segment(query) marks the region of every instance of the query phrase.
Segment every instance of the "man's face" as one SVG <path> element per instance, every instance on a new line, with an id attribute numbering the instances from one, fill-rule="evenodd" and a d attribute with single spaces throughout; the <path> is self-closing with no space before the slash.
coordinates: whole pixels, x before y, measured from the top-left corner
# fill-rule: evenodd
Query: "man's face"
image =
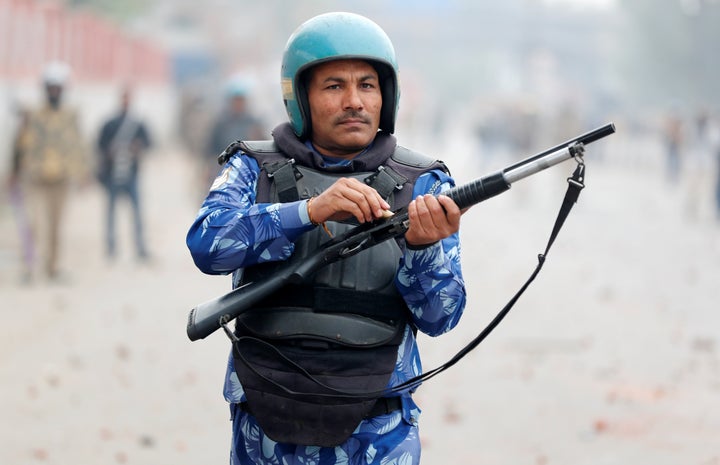
<path id="1" fill-rule="evenodd" d="M 365 149 L 373 140 L 378 130 L 382 105 L 382 98 L 378 74 L 370 64 L 361 60 L 337 60 L 317 65 L 310 70 L 311 75 L 307 85 L 308 98 L 312 127 L 311 139 L 318 151 L 325 155 L 346 158 L 350 158 Z"/>
<path id="2" fill-rule="evenodd" d="M 237 114 L 241 114 L 245 111 L 246 103 L 246 98 L 241 95 L 236 95 L 231 98 L 230 103 L 230 107 L 232 112 Z"/>
<path id="3" fill-rule="evenodd" d="M 46 96 L 49 104 L 53 107 L 58 107 L 60 103 L 62 96 L 63 89 L 61 86 L 53 84 L 49 84 L 45 86 L 46 92 Z"/>

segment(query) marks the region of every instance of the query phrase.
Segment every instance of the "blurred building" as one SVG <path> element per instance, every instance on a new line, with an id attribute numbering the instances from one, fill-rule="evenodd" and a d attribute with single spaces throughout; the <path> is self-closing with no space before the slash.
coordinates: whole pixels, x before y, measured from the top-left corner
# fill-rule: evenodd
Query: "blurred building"
<path id="1" fill-rule="evenodd" d="M 167 53 L 147 38 L 133 36 L 106 19 L 87 10 L 71 9 L 59 2 L 50 2 L 34 0 L 0 0 L 0 80 L 12 80 L 35 79 L 46 62 L 57 60 L 67 62 L 72 68 L 74 81 L 102 81 L 128 79 L 159 82 L 167 80 L 169 70 Z"/>

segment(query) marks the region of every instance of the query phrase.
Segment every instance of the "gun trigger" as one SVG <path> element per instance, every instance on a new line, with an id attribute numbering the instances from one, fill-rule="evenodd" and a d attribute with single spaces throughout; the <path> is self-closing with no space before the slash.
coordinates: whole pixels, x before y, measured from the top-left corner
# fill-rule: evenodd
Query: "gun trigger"
<path id="1" fill-rule="evenodd" d="M 339 256 L 342 257 L 346 257 L 351 256 L 358 252 L 362 250 L 365 243 L 367 243 L 368 239 L 367 238 L 362 241 L 356 245 L 352 247 L 345 248 L 339 252 Z"/>

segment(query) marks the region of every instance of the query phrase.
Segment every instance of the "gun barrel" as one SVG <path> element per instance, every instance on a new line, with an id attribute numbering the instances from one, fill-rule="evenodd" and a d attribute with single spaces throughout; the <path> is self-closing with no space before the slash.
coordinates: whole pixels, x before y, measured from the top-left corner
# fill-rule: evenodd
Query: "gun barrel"
<path id="1" fill-rule="evenodd" d="M 612 122 L 605 125 L 549 149 L 527 158 L 504 169 L 503 172 L 506 173 L 516 170 L 527 164 L 535 162 L 578 143 L 585 145 L 589 144 L 614 133 L 616 128 Z"/>
<path id="2" fill-rule="evenodd" d="M 614 124 L 610 123 L 543 152 L 525 159 L 501 171 L 481 178 L 464 185 L 458 186 L 444 193 L 452 198 L 461 209 L 466 208 L 502 193 L 509 189 L 512 183 L 569 159 L 574 156 L 572 147 L 578 144 L 586 145 L 609 135 L 615 132 Z"/>
<path id="3" fill-rule="evenodd" d="M 578 142 L 585 144 L 588 144 L 612 134 L 616 131 L 614 123 L 609 123 L 605 125 L 578 137 Z"/>
<path id="4" fill-rule="evenodd" d="M 519 165 L 512 169 L 507 169 L 503 171 L 503 178 L 510 184 L 535 174 L 543 170 L 560 163 L 566 161 L 574 156 L 574 152 L 573 145 L 569 145 L 554 152 L 549 153 L 542 157 L 534 159 L 526 163 Z"/>

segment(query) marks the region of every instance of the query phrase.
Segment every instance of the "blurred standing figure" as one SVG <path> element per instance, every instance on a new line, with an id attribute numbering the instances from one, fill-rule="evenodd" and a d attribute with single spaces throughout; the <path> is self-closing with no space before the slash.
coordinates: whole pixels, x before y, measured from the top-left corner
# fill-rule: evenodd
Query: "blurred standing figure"
<path id="1" fill-rule="evenodd" d="M 18 227 L 18 231 L 20 238 L 22 261 L 22 278 L 23 282 L 28 282 L 31 278 L 31 274 L 35 258 L 34 243 L 25 205 L 23 193 L 19 182 L 20 164 L 24 139 L 28 137 L 29 113 L 27 109 L 18 106 L 17 110 L 18 124 L 12 146 L 12 162 L 9 186 L 10 203 L 14 211 Z"/>
<path id="2" fill-rule="evenodd" d="M 144 123 L 129 113 L 132 96 L 130 88 L 126 88 L 121 91 L 119 112 L 105 122 L 100 131 L 98 142 L 99 166 L 98 177 L 106 191 L 108 200 L 106 222 L 106 254 L 112 260 L 116 254 L 116 205 L 119 197 L 126 196 L 131 203 L 134 226 L 134 236 L 137 256 L 140 261 L 149 258 L 144 236 L 139 187 L 139 175 L 142 159 L 151 145 L 150 135 Z"/>
<path id="3" fill-rule="evenodd" d="M 197 156 L 206 152 L 207 140 L 211 121 L 211 114 L 207 97 L 204 93 L 192 86 L 185 86 L 180 89 L 180 97 L 177 124 L 178 137 L 183 146 L 185 152 L 193 157 L 192 159 L 193 163 L 197 163 Z M 195 183 L 199 180 L 193 179 L 192 187 L 195 188 Z M 203 195 L 205 194 L 204 190 L 208 186 L 203 186 Z"/>
<path id="4" fill-rule="evenodd" d="M 672 184 L 678 183 L 680 175 L 681 163 L 681 148 L 683 141 L 683 134 L 682 121 L 679 116 L 672 114 L 667 117 L 664 128 L 664 141 L 666 149 L 667 163 L 666 168 L 668 181 Z"/>
<path id="5" fill-rule="evenodd" d="M 71 70 L 65 63 L 54 62 L 47 65 L 42 76 L 46 100 L 45 104 L 27 114 L 27 120 L 21 125 L 15 138 L 13 175 L 10 183 L 20 185 L 28 212 L 31 235 L 38 247 L 44 273 L 50 280 L 57 280 L 62 277 L 59 268 L 62 224 L 70 185 L 73 180 L 85 181 L 87 174 L 87 156 L 86 146 L 80 132 L 77 111 L 63 107 L 63 98 Z M 26 279 L 33 279 L 35 263 L 26 270 Z"/>
<path id="6" fill-rule="evenodd" d="M 709 129 L 710 151 L 713 165 L 711 169 L 714 171 L 713 190 L 714 188 L 714 208 L 715 218 L 720 222 L 720 121 L 717 114 L 715 114 L 710 118 Z"/>
<path id="7" fill-rule="evenodd" d="M 701 108 L 696 114 L 688 135 L 688 149 L 686 154 L 683 172 L 684 185 L 686 193 L 685 206 L 685 211 L 690 219 L 699 219 L 709 211 L 712 203 L 712 180 L 714 169 L 713 165 L 716 147 L 716 137 L 712 117 L 709 111 Z"/>
<path id="8" fill-rule="evenodd" d="M 210 127 L 209 136 L 203 161 L 202 179 L 203 189 L 209 188 L 219 171 L 217 157 L 231 143 L 238 140 L 258 140 L 266 138 L 265 131 L 259 119 L 252 114 L 248 107 L 248 98 L 250 94 L 250 86 L 247 81 L 239 77 L 233 77 L 227 84 L 225 94 L 225 105 Z"/>
<path id="9" fill-rule="evenodd" d="M 716 219 L 720 222 L 720 143 L 715 151 L 715 207 Z"/>

